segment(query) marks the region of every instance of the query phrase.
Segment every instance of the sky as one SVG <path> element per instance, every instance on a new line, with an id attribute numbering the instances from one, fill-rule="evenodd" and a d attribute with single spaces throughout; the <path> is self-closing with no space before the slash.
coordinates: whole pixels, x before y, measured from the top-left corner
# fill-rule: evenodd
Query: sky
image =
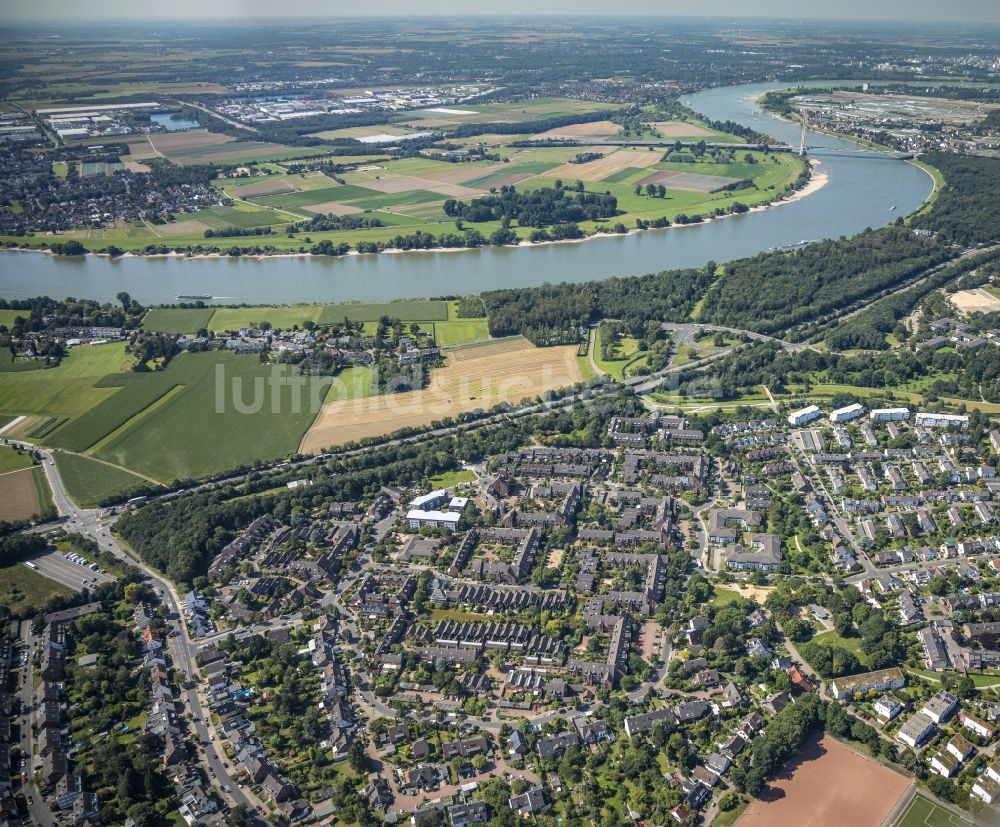
<path id="1" fill-rule="evenodd" d="M 312 17 L 445 15 L 466 16 L 476 12 L 476 6 L 494 13 L 514 14 L 599 15 L 615 14 L 685 16 L 813 18 L 853 20 L 901 20 L 915 22 L 943 20 L 964 23 L 1000 24 L 1000 0 L 822 0 L 647 0 L 618 0 L 610 4 L 605 0 L 507 0 L 502 4 L 470 3 L 466 0 L 369 0 L 363 3 L 340 0 L 249 0 L 169 0 L 156 4 L 137 4 L 132 0 L 88 0 L 82 5 L 79 0 L 0 0 L 0 22 L 79 20 L 138 17 L 162 19 L 308 16 Z"/>

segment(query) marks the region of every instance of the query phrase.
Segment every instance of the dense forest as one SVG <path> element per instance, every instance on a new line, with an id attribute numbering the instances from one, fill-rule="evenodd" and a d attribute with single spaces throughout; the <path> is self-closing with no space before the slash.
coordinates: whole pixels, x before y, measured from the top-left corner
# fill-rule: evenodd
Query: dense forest
<path id="1" fill-rule="evenodd" d="M 482 297 L 488 313 L 490 334 L 496 336 L 522 334 L 535 343 L 547 343 L 553 334 L 568 333 L 580 338 L 588 324 L 601 318 L 614 318 L 622 320 L 633 335 L 642 335 L 646 321 L 681 321 L 688 317 L 698 299 L 714 278 L 716 267 L 715 262 L 709 262 L 704 268 L 662 272 L 637 277 L 615 278 L 581 284 L 564 283 L 533 288 L 499 290 L 485 293 Z"/>
<path id="2" fill-rule="evenodd" d="M 958 279 L 962 290 L 974 285 L 965 285 L 960 277 L 1000 258 L 1000 251 L 990 251 L 964 260 L 941 270 L 924 281 L 905 290 L 893 293 L 875 302 L 855 316 L 837 323 L 824 339 L 827 346 L 833 350 L 865 349 L 876 350 L 888 350 L 887 334 L 893 333 L 899 338 L 907 338 L 908 332 L 900 321 L 912 312 L 925 297 L 934 290 L 939 289 L 953 280 Z"/>
<path id="3" fill-rule="evenodd" d="M 938 169 L 944 176 L 947 185 L 938 195 L 933 207 L 927 214 L 916 216 L 912 222 L 913 226 L 937 232 L 943 239 L 965 245 L 1000 241 L 1000 213 L 997 209 L 997 193 L 1000 186 L 1000 159 L 949 153 L 927 153 L 921 160 Z"/>
<path id="4" fill-rule="evenodd" d="M 533 288 L 492 291 L 484 294 L 492 336 L 522 334 L 537 343 L 544 343 L 551 331 L 582 330 L 588 323 L 604 318 L 619 318 L 638 330 L 646 320 L 681 321 L 688 318 L 704 291 L 708 290 L 701 312 L 701 320 L 774 334 L 843 309 L 858 301 L 904 284 L 953 255 L 928 238 L 918 236 L 902 225 L 864 232 L 853 238 L 819 242 L 794 252 L 768 253 L 730 263 L 717 280 L 714 261 L 703 268 L 664 272 L 637 277 L 616 278 L 581 285 L 564 283 Z"/>
<path id="5" fill-rule="evenodd" d="M 546 187 L 524 193 L 517 192 L 514 186 L 502 186 L 498 192 L 475 199 L 468 203 L 453 199 L 446 200 L 443 206 L 444 212 L 451 217 L 476 222 L 483 222 L 499 220 L 518 221 L 520 226 L 539 228 L 553 224 L 593 220 L 611 217 L 617 214 L 617 199 L 609 193 L 603 194 L 584 192 L 582 182 L 578 182 L 575 191 L 564 189 L 557 183 L 557 187 Z"/>
<path id="6" fill-rule="evenodd" d="M 702 308 L 701 320 L 773 334 L 845 309 L 855 302 L 904 284 L 930 267 L 946 260 L 953 254 L 940 248 L 933 240 L 918 236 L 901 224 L 864 232 L 851 238 L 816 242 L 795 251 L 763 254 L 726 265 L 725 272 L 708 293 Z"/>

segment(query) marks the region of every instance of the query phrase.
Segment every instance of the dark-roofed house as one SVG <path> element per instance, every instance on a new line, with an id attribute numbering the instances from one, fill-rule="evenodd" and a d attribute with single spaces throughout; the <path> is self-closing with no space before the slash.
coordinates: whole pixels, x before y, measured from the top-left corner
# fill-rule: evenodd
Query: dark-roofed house
<path id="1" fill-rule="evenodd" d="M 549 758 L 557 758 L 567 749 L 571 747 L 575 747 L 580 745 L 580 736 L 575 732 L 567 732 L 562 734 L 539 739 L 537 746 L 539 756 L 544 759 Z"/>
<path id="2" fill-rule="evenodd" d="M 508 803 L 509 807 L 517 812 L 523 817 L 529 817 L 541 811 L 545 804 L 545 798 L 543 788 L 539 786 L 532 788 L 521 794 L 509 798 Z"/>
<path id="3" fill-rule="evenodd" d="M 488 820 L 486 804 L 482 801 L 471 801 L 466 803 L 458 804 L 448 807 L 447 812 L 451 827 L 467 827 L 467 825 L 484 823 Z"/>

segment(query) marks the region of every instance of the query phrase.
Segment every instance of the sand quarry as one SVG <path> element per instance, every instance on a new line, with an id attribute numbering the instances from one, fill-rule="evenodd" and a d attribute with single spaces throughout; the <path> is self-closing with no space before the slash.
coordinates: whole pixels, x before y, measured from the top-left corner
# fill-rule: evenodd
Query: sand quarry
<path id="1" fill-rule="evenodd" d="M 331 446 L 366 437 L 384 435 L 405 427 L 421 427 L 446 417 L 480 408 L 488 409 L 501 402 L 516 403 L 542 394 L 546 391 L 574 384 L 582 379 L 575 345 L 537 348 L 522 338 L 512 338 L 480 345 L 457 348 L 446 352 L 446 367 L 432 370 L 429 386 L 423 390 L 354 399 L 327 401 L 303 439 L 299 450 L 313 454 Z"/>

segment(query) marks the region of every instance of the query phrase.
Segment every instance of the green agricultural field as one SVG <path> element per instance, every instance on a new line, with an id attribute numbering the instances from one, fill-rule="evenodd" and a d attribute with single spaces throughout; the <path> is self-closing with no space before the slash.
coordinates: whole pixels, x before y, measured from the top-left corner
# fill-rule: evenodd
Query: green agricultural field
<path id="1" fill-rule="evenodd" d="M 339 202 L 344 203 L 349 200 L 381 195 L 379 191 L 351 185 L 337 185 L 332 183 L 328 186 L 310 190 L 246 197 L 254 203 L 274 208 L 300 210 L 303 206 L 327 202 Z"/>
<path id="2" fill-rule="evenodd" d="M 265 176 L 257 176 L 246 179 L 238 179 L 226 178 L 213 180 L 213 185 L 224 188 L 233 196 L 242 198 L 253 197 L 244 195 L 242 191 L 255 188 L 261 184 L 280 181 L 285 183 L 299 191 L 306 191 L 332 187 L 336 183 L 330 178 L 321 172 L 293 173 L 285 173 L 280 167 L 276 167 L 278 171 L 273 174 Z"/>
<path id="3" fill-rule="evenodd" d="M 291 216 L 269 209 L 244 204 L 233 207 L 226 207 L 218 206 L 203 210 L 199 210 L 193 217 L 214 229 L 221 229 L 232 227 L 244 229 L 289 223 Z M 220 239 L 218 243 L 225 244 L 227 239 Z M 202 237 L 202 243 L 206 242 Z"/>
<path id="4" fill-rule="evenodd" d="M 894 827 L 972 827 L 972 822 L 956 815 L 935 803 L 925 796 L 917 795 L 908 806 Z"/>
<path id="5" fill-rule="evenodd" d="M 296 375 L 290 367 L 261 365 L 257 357 L 217 352 L 187 353 L 176 356 L 166 372 L 176 371 L 170 378 L 184 385 L 183 392 L 172 393 L 163 403 L 138 415 L 142 426 L 121 428 L 111 439 L 101 443 L 94 456 L 164 482 L 207 477 L 241 465 L 250 465 L 259 460 L 274 460 L 294 452 L 319 409 L 327 391 L 330 379 L 303 379 L 300 386 L 279 383 Z"/>
<path id="6" fill-rule="evenodd" d="M 427 110 L 407 111 L 400 116 L 400 120 L 411 122 L 418 126 L 421 120 L 446 121 L 450 124 L 504 122 L 528 122 L 561 115 L 566 115 L 621 108 L 605 102 L 595 102 L 566 98 L 546 97 L 507 103 L 463 104 L 448 108 L 473 113 L 465 115 L 455 115 Z"/>
<path id="7" fill-rule="evenodd" d="M 387 208 L 392 208 L 432 202 L 443 202 L 448 196 L 428 190 L 412 190 L 407 192 L 397 193 L 380 193 L 375 190 L 372 196 L 352 198 L 344 202 L 348 205 L 365 210 L 377 210 Z"/>
<path id="8" fill-rule="evenodd" d="M 347 318 L 353 321 L 376 321 L 383 316 L 399 319 L 403 322 L 418 322 L 439 321 L 443 322 L 448 320 L 448 301 L 413 300 L 409 301 L 373 303 L 351 303 L 328 305 L 324 308 L 320 316 L 319 324 L 330 324 Z"/>
<path id="9" fill-rule="evenodd" d="M 0 607 L 8 610 L 16 617 L 23 617 L 35 610 L 45 607 L 53 597 L 68 597 L 74 594 L 72 590 L 30 569 L 22 563 L 18 563 L 0 568 Z"/>
<path id="10" fill-rule="evenodd" d="M 40 518 L 44 520 L 54 518 L 57 514 L 50 485 L 43 469 L 40 465 L 33 469 L 32 474 L 35 487 L 38 499 Z"/>
<path id="11" fill-rule="evenodd" d="M 32 464 L 31 458 L 25 453 L 20 453 L 11 447 L 3 446 L 0 449 L 0 475 L 30 467 Z"/>
<path id="12" fill-rule="evenodd" d="M 21 317 L 27 318 L 30 312 L 26 310 L 20 310 L 0 309 L 0 325 L 9 329 L 13 327 L 16 318 L 20 316 Z"/>
<path id="13" fill-rule="evenodd" d="M 371 395 L 371 385 L 373 373 L 371 367 L 361 366 L 344 368 L 334 377 L 325 398 L 325 402 L 331 402 L 365 398 Z"/>
<path id="14" fill-rule="evenodd" d="M 649 172 L 647 168 L 628 167 L 603 179 L 607 183 L 631 183 L 633 179 L 643 177 Z"/>
<path id="15" fill-rule="evenodd" d="M 167 157 L 175 163 L 183 165 L 204 163 L 231 164 L 247 163 L 253 161 L 280 161 L 288 159 L 314 157 L 330 151 L 331 147 L 327 146 L 305 147 L 292 147 L 274 143 L 250 141 L 239 141 L 211 146 L 178 149 L 168 153 Z"/>
<path id="16" fill-rule="evenodd" d="M 107 375 L 127 369 L 129 362 L 122 342 L 101 345 L 73 348 L 57 367 L 30 371 L 0 372 L 0 415 L 36 415 L 75 418 L 116 393 L 113 388 L 94 386 L 97 381 Z"/>
<path id="17" fill-rule="evenodd" d="M 485 340 L 490 338 L 486 319 L 465 319 L 433 323 L 433 334 L 436 343 L 439 347 L 443 347 L 477 341 Z"/>
<path id="18" fill-rule="evenodd" d="M 116 430 L 144 415 L 145 411 L 180 385 L 184 385 L 190 378 L 184 368 L 189 364 L 186 360 L 186 354 L 172 360 L 165 370 L 148 373 L 116 373 L 103 377 L 95 384 L 99 387 L 120 388 L 115 394 L 97 406 L 64 424 L 44 439 L 46 443 L 55 447 L 79 453 L 91 448 Z"/>
<path id="19" fill-rule="evenodd" d="M 60 477 L 69 495 L 82 507 L 93 507 L 112 498 L 119 498 L 123 500 L 139 491 L 150 487 L 149 481 L 124 470 L 84 456 L 56 451 L 53 455 Z"/>
<path id="20" fill-rule="evenodd" d="M 215 309 L 211 307 L 203 308 L 154 308 L 148 311 L 142 322 L 142 327 L 148 331 L 167 333 L 196 334 L 200 329 L 208 329 Z"/>
<path id="21" fill-rule="evenodd" d="M 323 305 L 303 305 L 301 306 L 273 306 L 228 308 L 224 307 L 217 308 L 211 318 L 209 329 L 213 331 L 228 330 L 238 330 L 267 322 L 275 329 L 288 329 L 295 326 L 302 327 L 304 321 L 318 322 L 323 309 Z"/>

